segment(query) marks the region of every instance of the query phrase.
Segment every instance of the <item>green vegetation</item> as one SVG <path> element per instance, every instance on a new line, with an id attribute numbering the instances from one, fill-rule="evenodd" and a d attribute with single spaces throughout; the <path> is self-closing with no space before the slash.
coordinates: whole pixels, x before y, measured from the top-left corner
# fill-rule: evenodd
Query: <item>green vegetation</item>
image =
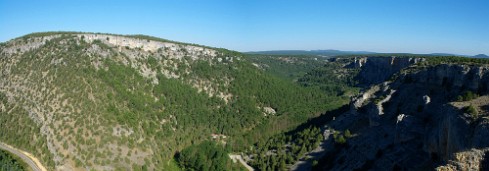
<path id="1" fill-rule="evenodd" d="M 3 171 L 24 171 L 28 169 L 28 168 L 27 164 L 22 161 L 21 159 L 6 151 L 2 150 L 0 150 L 0 170 Z"/>
<path id="2" fill-rule="evenodd" d="M 161 52 L 148 52 L 134 48 L 117 48 L 105 45 L 103 41 L 87 42 L 69 33 L 63 33 L 64 35 L 46 42 L 45 46 L 11 57 L 16 59 L 15 67 L 11 67 L 11 58 L 1 58 L 0 68 L 9 68 L 9 72 L 0 72 L 2 80 L 13 97 L 4 99 L 5 110 L 2 110 L 0 140 L 38 156 L 49 170 L 54 170 L 55 165 L 70 161 L 79 167 L 113 166 L 117 169 L 154 170 L 169 170 L 175 167 L 174 154 L 202 142 L 213 141 L 210 134 L 219 134 L 228 137 L 215 141 L 224 141 L 229 149 L 225 151 L 242 152 L 265 142 L 274 141 L 285 132 L 296 128 L 301 124 L 325 111 L 336 109 L 349 101 L 347 97 L 330 96 L 318 87 L 304 87 L 256 68 L 239 53 L 218 48 L 218 56 L 210 58 L 200 57 L 193 60 L 186 49 L 180 48 L 175 52 L 162 48 Z M 295 156 L 317 146 L 319 128 L 308 132 L 289 136 L 298 138 L 279 139 L 284 144 L 294 144 L 294 149 L 283 151 Z M 53 154 L 47 148 L 47 134 L 39 134 L 42 125 L 49 132 L 50 140 L 57 152 Z M 33 41 L 31 36 L 42 36 L 51 35 L 56 33 L 40 33 L 26 36 L 26 41 Z M 143 76 L 142 69 L 154 71 L 154 77 Z M 275 109 L 276 114 L 264 114 L 264 107 Z M 181 59 L 168 55 L 177 52 L 182 54 Z M 64 160 L 57 163 L 53 162 L 54 155 Z M 297 157 L 293 158 L 282 163 L 292 163 Z M 168 73 L 179 75 L 171 78 Z"/>
<path id="3" fill-rule="evenodd" d="M 475 64 L 489 64 L 489 59 L 485 58 L 474 58 L 458 56 L 439 56 L 435 55 L 417 54 L 396 54 L 386 53 L 388 54 L 384 54 L 362 55 L 345 55 L 337 56 L 337 58 L 344 58 L 342 59 L 352 58 L 360 56 L 365 57 L 369 56 L 384 57 L 389 57 L 394 56 L 398 58 L 423 58 L 426 60 L 425 61 L 418 64 L 419 65 L 428 65 L 449 64 L 466 64 L 470 65 Z"/>
<path id="4" fill-rule="evenodd" d="M 359 71 L 359 69 L 349 68 L 342 67 L 347 63 L 351 62 L 351 59 L 341 59 L 341 61 L 334 62 L 330 62 L 321 67 L 316 68 L 310 71 L 298 80 L 298 83 L 306 87 L 317 87 L 329 96 L 349 96 L 358 92 L 358 88 L 353 88 L 358 82 L 355 78 Z"/>
<path id="5" fill-rule="evenodd" d="M 425 64 L 429 65 L 446 64 L 489 64 L 489 59 L 479 58 L 460 57 L 456 56 L 437 56 L 435 57 L 423 57 L 426 59 Z"/>
<path id="6" fill-rule="evenodd" d="M 457 101 L 461 102 L 462 101 L 469 101 L 479 97 L 479 95 L 475 93 L 474 93 L 471 91 L 467 91 L 465 92 L 461 95 L 457 96 Z"/>
<path id="7" fill-rule="evenodd" d="M 182 169 L 192 171 L 216 171 L 237 170 L 241 170 L 238 164 L 234 164 L 229 157 L 228 154 L 231 151 L 225 150 L 223 146 L 210 141 L 205 141 L 197 145 L 192 145 L 184 149 L 179 153 L 177 155 L 177 161 Z"/>
<path id="8" fill-rule="evenodd" d="M 352 136 L 351 132 L 347 129 L 347 130 L 344 131 L 344 136 L 347 138 L 351 138 Z"/>
<path id="9" fill-rule="evenodd" d="M 303 56 L 295 55 L 297 56 L 277 55 L 250 55 L 246 55 L 247 59 L 256 64 L 262 69 L 271 74 L 281 78 L 290 80 L 295 81 L 304 75 L 311 70 L 322 66 L 327 63 L 326 58 L 315 56 L 307 56 L 301 55 Z"/>
<path id="10" fill-rule="evenodd" d="M 26 40 L 30 38 L 41 37 L 56 35 L 68 35 L 72 34 L 85 33 L 83 32 L 77 32 L 61 31 L 55 31 L 51 32 L 38 32 L 25 35 L 19 38 L 25 40 Z"/>
<path id="11" fill-rule="evenodd" d="M 255 157 L 254 160 L 250 163 L 253 167 L 263 171 L 268 170 L 286 170 L 288 164 L 292 164 L 296 161 L 304 156 L 307 152 L 312 150 L 318 146 L 323 139 L 322 131 L 316 127 L 310 127 L 308 128 L 290 135 L 281 134 L 277 135 L 270 139 L 266 142 L 258 142 L 258 144 L 251 149 L 250 153 L 256 156 Z"/>
<path id="12" fill-rule="evenodd" d="M 340 131 L 333 131 L 333 136 L 335 143 L 339 144 L 341 145 L 346 143 L 348 138 L 352 138 L 350 137 L 352 136 L 349 130 L 345 130 L 343 133 Z"/>
<path id="13" fill-rule="evenodd" d="M 40 127 L 31 119 L 29 117 L 28 112 L 21 108 L 9 102 L 7 97 L 4 93 L 0 93 L 0 106 L 4 106 L 4 110 L 0 110 L 0 129 L 0 141 L 16 147 L 25 151 L 28 151 L 34 154 L 50 168 L 54 165 L 51 154 L 48 149 L 45 139 L 44 140 L 45 136 L 39 134 Z"/>
<path id="14" fill-rule="evenodd" d="M 476 108 L 477 107 L 472 106 L 474 105 L 470 105 L 464 108 L 465 112 L 469 113 L 473 118 L 477 118 L 478 116 L 478 112 Z"/>
<path id="15" fill-rule="evenodd" d="M 378 104 L 379 103 L 387 97 L 384 95 L 381 96 L 377 97 L 373 100 L 374 104 Z"/>
<path id="16" fill-rule="evenodd" d="M 205 47 L 217 51 L 216 56 L 195 55 L 183 45 L 198 45 L 181 43 L 143 35 L 126 36 L 149 41 L 160 41 L 177 43 L 174 50 L 166 47 L 150 52 L 137 48 L 108 46 L 105 42 L 110 39 L 103 37 L 90 43 L 75 36 L 75 32 L 48 32 L 31 34 L 18 39 L 23 42 L 35 41 L 34 37 L 62 34 L 57 38 L 47 41 L 42 47 L 23 53 L 19 49 L 16 54 L 0 59 L 0 75 L 5 87 L 0 94 L 0 115 L 0 140 L 38 156 L 49 170 L 54 170 L 55 165 L 70 161 L 78 167 L 112 166 L 118 170 L 173 170 L 179 166 L 187 170 L 240 170 L 227 157 L 228 153 L 243 152 L 252 157 L 251 166 L 261 170 L 284 170 L 287 166 L 304 157 L 307 152 L 317 147 L 323 138 L 322 132 L 317 125 L 300 127 L 310 119 L 317 117 L 322 113 L 336 109 L 349 102 L 349 97 L 358 92 L 356 76 L 360 69 L 344 67 L 354 59 L 347 57 L 328 63 L 324 58 L 312 56 L 248 55 L 224 49 Z M 419 65 L 458 62 L 470 64 L 479 63 L 487 64 L 487 60 L 455 57 L 425 57 L 427 61 Z M 332 134 L 338 145 L 345 144 L 353 136 L 349 130 Z M 457 99 L 465 101 L 478 97 L 473 92 L 467 92 Z M 55 155 L 47 149 L 47 135 L 54 147 Z M 274 114 L 265 114 L 265 108 L 275 110 Z M 211 138 L 212 134 L 223 135 L 227 138 Z M 63 160 L 55 164 L 53 157 L 58 157 Z M 41 127 L 50 134 L 39 134 Z M 7 48 L 13 44 L 1 44 L 0 48 Z M 373 101 L 379 102 L 386 97 L 380 96 Z M 465 110 L 473 115 L 475 108 Z M 424 110 L 418 106 L 419 113 Z M 226 144 L 226 149 L 220 144 Z"/>
<path id="17" fill-rule="evenodd" d="M 346 139 L 345 139 L 344 135 L 338 135 L 334 138 L 335 142 L 335 143 L 340 144 L 345 144 L 346 143 Z"/>

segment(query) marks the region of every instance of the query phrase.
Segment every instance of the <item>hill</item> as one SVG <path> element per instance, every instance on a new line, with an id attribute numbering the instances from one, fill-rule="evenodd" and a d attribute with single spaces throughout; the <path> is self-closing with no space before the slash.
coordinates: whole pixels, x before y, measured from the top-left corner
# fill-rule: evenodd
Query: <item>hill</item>
<path id="1" fill-rule="evenodd" d="M 246 58 L 250 61 L 256 66 L 262 70 L 280 78 L 292 81 L 296 81 L 306 73 L 311 70 L 318 67 L 322 66 L 328 63 L 328 59 L 320 57 L 313 55 L 268 55 L 250 54 L 246 54 Z"/>
<path id="2" fill-rule="evenodd" d="M 314 55 L 276 55 L 244 54 L 229 50 L 173 41 L 142 35 L 121 35 L 97 33 L 63 32 L 47 32 L 27 35 L 0 44 L 0 142 L 32 154 L 49 170 L 242 170 L 246 168 L 230 160 L 229 155 L 259 170 L 277 170 L 309 168 L 324 170 L 379 169 L 377 170 L 452 168 L 463 170 L 469 169 L 468 163 L 486 162 L 479 154 L 485 153 L 489 144 L 487 140 L 487 101 L 488 60 L 463 57 L 401 54 L 349 55 L 325 58 Z M 462 155 L 467 157 L 454 159 L 453 155 Z M 412 158 L 423 158 L 420 162 L 413 162 Z M 447 146 L 436 142 L 452 143 Z"/>
<path id="3" fill-rule="evenodd" d="M 489 56 L 488 56 L 484 54 L 479 54 L 471 57 L 476 58 L 489 58 Z"/>
<path id="4" fill-rule="evenodd" d="M 94 33 L 60 32 L 48 32 L 31 34 L 0 44 L 0 124 L 0 141 L 33 154 L 50 170 L 93 169 L 97 170 L 126 169 L 172 170 L 181 167 L 189 167 L 176 158 L 180 151 L 195 152 L 193 146 L 206 147 L 211 152 L 221 149 L 228 153 L 243 151 L 258 142 L 265 141 L 272 136 L 292 129 L 323 112 L 339 107 L 347 102 L 346 98 L 326 96 L 319 88 L 301 86 L 261 70 L 240 53 L 223 49 L 170 41 L 153 37 Z M 237 164 L 228 163 L 221 167 L 228 169 L 239 169 Z M 210 141 L 216 144 L 217 149 L 208 145 L 198 145 Z"/>

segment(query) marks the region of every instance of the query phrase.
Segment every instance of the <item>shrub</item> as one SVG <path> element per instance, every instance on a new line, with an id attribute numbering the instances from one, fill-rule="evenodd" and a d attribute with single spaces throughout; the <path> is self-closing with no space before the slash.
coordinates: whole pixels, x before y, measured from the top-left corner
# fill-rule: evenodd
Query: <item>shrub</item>
<path id="1" fill-rule="evenodd" d="M 466 91 L 462 96 L 461 100 L 462 99 L 464 101 L 469 101 L 478 97 L 479 96 L 471 91 Z M 459 97 L 456 98 L 459 99 Z"/>
<path id="2" fill-rule="evenodd" d="M 470 113 L 468 114 L 472 115 L 472 117 L 476 118 L 478 116 L 478 112 L 476 108 L 472 105 L 465 107 L 465 112 Z"/>
<path id="3" fill-rule="evenodd" d="M 344 134 L 346 138 L 351 138 L 352 136 L 349 130 L 347 130 L 349 129 L 345 130 Z"/>
<path id="4" fill-rule="evenodd" d="M 313 167 L 318 165 L 318 161 L 316 160 L 315 159 L 312 163 L 312 165 Z"/>
<path id="5" fill-rule="evenodd" d="M 336 139 L 335 137 L 335 142 L 339 144 L 345 144 L 346 142 L 346 140 L 344 136 L 343 135 L 339 135 Z"/>

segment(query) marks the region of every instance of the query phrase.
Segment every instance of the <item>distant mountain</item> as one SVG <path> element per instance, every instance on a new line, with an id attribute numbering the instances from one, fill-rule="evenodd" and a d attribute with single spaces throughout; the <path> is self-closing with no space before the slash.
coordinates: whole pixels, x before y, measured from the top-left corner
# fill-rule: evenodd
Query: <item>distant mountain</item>
<path id="1" fill-rule="evenodd" d="M 275 55 L 320 55 L 329 56 L 350 55 L 365 55 L 369 54 L 390 55 L 412 55 L 433 56 L 460 56 L 471 57 L 467 55 L 462 55 L 447 53 L 431 53 L 427 54 L 405 53 L 382 53 L 366 51 L 347 51 L 335 50 L 329 49 L 331 50 L 281 50 L 259 51 L 255 51 L 245 52 L 243 53 L 250 54 L 254 54 Z M 472 57 L 476 58 L 488 58 L 488 56 L 483 54 L 480 54 Z"/>
<path id="2" fill-rule="evenodd" d="M 463 55 L 459 55 L 447 53 L 431 53 L 426 55 L 440 56 L 465 56 Z"/>
<path id="3" fill-rule="evenodd" d="M 349 51 L 331 50 L 273 50 L 269 51 L 257 51 L 245 52 L 243 53 L 252 54 L 256 54 L 275 55 L 317 55 L 334 56 L 341 55 L 366 54 L 376 54 L 376 52 L 360 51 Z"/>
<path id="4" fill-rule="evenodd" d="M 484 54 L 479 54 L 471 57 L 475 58 L 489 58 L 489 56 Z"/>

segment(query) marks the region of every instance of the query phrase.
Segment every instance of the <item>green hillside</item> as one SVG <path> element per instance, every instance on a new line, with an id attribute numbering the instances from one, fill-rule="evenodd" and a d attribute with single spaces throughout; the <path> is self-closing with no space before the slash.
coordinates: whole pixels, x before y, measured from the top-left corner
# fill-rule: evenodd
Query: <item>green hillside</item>
<path id="1" fill-rule="evenodd" d="M 258 142 L 265 141 L 271 136 L 293 129 L 310 118 L 328 110 L 334 109 L 346 103 L 348 99 L 329 96 L 317 87 L 303 87 L 280 77 L 263 71 L 255 66 L 241 54 L 233 51 L 180 43 L 142 36 L 127 36 L 103 34 L 62 32 L 60 33 L 38 33 L 9 41 L 0 45 L 0 91 L 2 99 L 0 126 L 0 141 L 4 142 L 34 154 L 50 169 L 67 169 L 86 168 L 98 170 L 113 169 L 155 170 L 170 169 L 175 167 L 174 157 L 187 148 L 205 141 L 214 141 L 229 152 L 241 152 Z M 236 167 L 231 164 L 225 167 Z"/>
<path id="2" fill-rule="evenodd" d="M 328 58 L 322 57 L 315 55 L 267 55 L 251 54 L 247 54 L 246 57 L 249 60 L 256 66 L 261 69 L 275 76 L 288 80 L 295 81 L 311 70 L 322 66 L 326 64 Z"/>

